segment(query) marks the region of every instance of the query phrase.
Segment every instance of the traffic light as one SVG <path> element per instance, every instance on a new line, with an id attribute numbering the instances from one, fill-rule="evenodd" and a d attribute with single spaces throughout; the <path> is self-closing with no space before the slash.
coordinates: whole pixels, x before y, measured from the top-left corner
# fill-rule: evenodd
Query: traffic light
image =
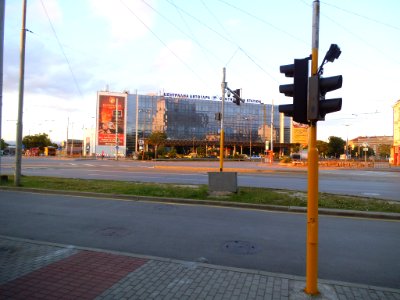
<path id="1" fill-rule="evenodd" d="M 319 75 L 323 73 L 323 67 L 326 62 L 332 62 L 340 56 L 341 52 L 340 48 L 335 44 L 331 44 L 330 48 L 326 54 L 317 74 L 312 76 L 309 80 L 308 101 L 308 107 L 307 116 L 308 120 L 312 121 L 325 120 L 325 115 L 329 113 L 335 112 L 341 110 L 342 102 L 342 98 L 326 99 L 325 98 L 326 93 L 332 91 L 336 90 L 342 87 L 342 82 L 343 80 L 341 75 L 324 78 Z"/>
<path id="2" fill-rule="evenodd" d="M 308 81 L 308 64 L 309 58 L 305 58 L 303 59 L 295 59 L 293 64 L 280 66 L 280 72 L 284 74 L 287 77 L 293 77 L 294 79 L 293 84 L 287 84 L 279 86 L 279 92 L 284 94 L 289 97 L 293 97 L 293 104 L 279 105 L 279 112 L 287 116 L 293 117 L 293 121 L 304 124 L 308 124 L 307 113 L 307 103 Z"/>
<path id="3" fill-rule="evenodd" d="M 342 98 L 326 99 L 325 98 L 326 93 L 332 91 L 336 90 L 342 87 L 342 80 L 343 80 L 341 75 L 324 78 L 317 74 L 310 77 L 309 82 L 308 105 L 307 118 L 311 121 L 325 120 L 325 115 L 329 113 L 335 112 L 341 110 L 342 102 Z"/>
<path id="4" fill-rule="evenodd" d="M 240 97 L 241 92 L 240 94 L 240 89 L 237 89 L 233 91 L 233 95 L 234 99 L 233 102 L 238 105 L 240 105 L 241 97 L 240 99 L 241 95 Z"/>

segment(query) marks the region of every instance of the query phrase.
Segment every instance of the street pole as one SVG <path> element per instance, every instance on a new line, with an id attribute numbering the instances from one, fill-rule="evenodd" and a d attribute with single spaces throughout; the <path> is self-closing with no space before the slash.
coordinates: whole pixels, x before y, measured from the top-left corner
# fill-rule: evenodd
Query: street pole
<path id="1" fill-rule="evenodd" d="M 118 160 L 118 147 L 119 149 L 118 142 L 118 97 L 116 97 L 115 116 L 115 141 L 116 147 L 115 145 L 116 160 Z"/>
<path id="2" fill-rule="evenodd" d="M 21 171 L 22 149 L 22 142 L 23 126 L 22 122 L 23 118 L 23 111 L 24 89 L 24 83 L 25 61 L 25 52 L 26 30 L 26 0 L 23 0 L 22 22 L 21 37 L 20 60 L 19 92 L 18 113 L 17 125 L 16 140 L 16 161 L 14 182 L 15 186 L 21 186 Z"/>
<path id="3" fill-rule="evenodd" d="M 5 0 L 4 1 L 0 1 L 0 141 L 2 137 L 2 106 L 3 86 L 3 64 L 4 34 L 4 29 L 5 9 Z M 0 156 L 0 176 L 1 174 L 1 154 Z"/>
<path id="4" fill-rule="evenodd" d="M 139 103 L 139 99 L 138 94 L 136 89 L 136 114 L 135 131 L 135 156 L 139 155 L 138 154 L 138 121 Z"/>
<path id="5" fill-rule="evenodd" d="M 307 234 L 306 257 L 306 282 L 305 293 L 313 295 L 319 294 L 317 281 L 318 279 L 318 150 L 316 146 L 317 130 L 317 121 L 311 121 L 309 128 L 309 139 L 308 162 L 308 192 L 307 215 Z M 311 71 L 312 75 L 316 75 L 318 71 L 318 59 L 319 37 L 319 25 L 320 5 L 319 0 L 314 0 L 313 5 L 312 36 L 312 60 Z"/>
<path id="6" fill-rule="evenodd" d="M 250 134 L 250 144 L 249 142 L 250 149 L 249 154 L 250 160 L 252 156 L 252 117 L 249 118 L 250 122 L 250 128 L 249 126 Z"/>
<path id="7" fill-rule="evenodd" d="M 349 148 L 348 143 L 348 137 L 347 135 L 346 142 L 346 159 L 347 161 L 349 155 L 348 146 Z"/>
<path id="8" fill-rule="evenodd" d="M 69 131 L 69 116 L 67 119 L 67 125 L 66 140 L 66 145 L 65 152 L 65 156 L 68 156 L 68 147 Z"/>
<path id="9" fill-rule="evenodd" d="M 222 95 L 221 120 L 220 139 L 220 172 L 224 171 L 223 170 L 223 166 L 224 148 L 224 106 L 225 98 L 226 84 L 225 79 L 226 81 L 226 69 L 224 66 L 223 71 L 223 79 L 221 85 Z"/>
<path id="10" fill-rule="evenodd" d="M 273 129 L 274 113 L 274 100 L 272 100 L 271 113 L 271 130 L 270 134 L 271 132 L 270 139 L 271 139 L 270 142 L 272 154 L 273 154 Z M 272 159 L 271 162 L 272 164 Z"/>
<path id="11" fill-rule="evenodd" d="M 74 145 L 74 141 L 73 136 L 74 138 L 73 132 L 74 128 L 73 127 L 74 123 L 72 121 L 71 125 L 72 129 L 71 127 L 71 145 L 70 154 L 72 158 L 73 156 L 74 150 L 73 152 Z"/>

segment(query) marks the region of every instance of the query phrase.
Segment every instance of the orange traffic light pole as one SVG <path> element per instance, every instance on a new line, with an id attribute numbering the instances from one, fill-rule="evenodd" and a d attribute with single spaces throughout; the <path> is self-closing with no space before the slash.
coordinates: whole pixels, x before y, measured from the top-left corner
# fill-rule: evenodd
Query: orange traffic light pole
<path id="1" fill-rule="evenodd" d="M 221 113 L 221 118 L 220 123 L 221 121 L 220 136 L 220 169 L 219 167 L 220 172 L 223 172 L 224 152 L 224 104 L 225 100 L 226 82 L 226 69 L 224 66 L 223 71 L 223 79 L 221 84 L 222 94 Z"/>
<path id="2" fill-rule="evenodd" d="M 318 150 L 316 146 L 317 132 L 317 121 L 311 121 L 309 128 L 309 133 L 308 168 L 308 193 L 307 216 L 306 269 L 306 282 L 305 293 L 313 295 L 319 294 L 317 280 L 318 282 Z M 319 17 L 320 9 L 319 0 L 314 0 L 313 5 L 312 40 L 312 58 L 311 71 L 312 75 L 316 75 L 318 71 L 318 55 L 319 33 Z"/>

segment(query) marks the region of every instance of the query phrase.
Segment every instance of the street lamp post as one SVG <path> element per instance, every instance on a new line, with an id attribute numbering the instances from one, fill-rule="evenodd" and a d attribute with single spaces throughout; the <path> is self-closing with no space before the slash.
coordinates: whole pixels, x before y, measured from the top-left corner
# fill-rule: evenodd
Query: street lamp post
<path id="1" fill-rule="evenodd" d="M 0 4 L 0 141 L 2 138 L 2 108 L 3 88 L 3 59 L 4 39 L 4 29 L 5 5 L 5 1 L 1 1 Z M 0 157 L 0 176 L 2 176 L 1 171 L 1 154 Z"/>
<path id="2" fill-rule="evenodd" d="M 345 125 L 347 130 L 346 131 L 346 161 L 348 158 L 348 146 L 349 148 L 348 141 L 348 128 L 350 125 L 351 124 L 347 124 Z"/>
<path id="3" fill-rule="evenodd" d="M 137 158 L 138 154 L 138 116 L 139 108 L 138 110 L 139 104 L 139 99 L 138 94 L 136 89 L 136 114 L 135 119 L 136 117 L 135 124 L 135 155 Z"/>
<path id="4" fill-rule="evenodd" d="M 251 117 L 244 117 L 244 120 L 249 121 L 249 149 L 250 147 L 249 152 L 250 152 L 249 156 L 251 160 L 252 154 L 252 124 L 253 118 Z"/>
<path id="5" fill-rule="evenodd" d="M 115 150 L 116 160 L 118 160 L 119 141 L 118 136 L 118 97 L 116 97 L 115 115 Z"/>
<path id="6" fill-rule="evenodd" d="M 73 134 L 73 127 L 74 123 L 71 123 L 71 129 L 72 127 L 71 134 L 71 143 L 70 154 L 73 158 L 73 149 L 74 145 Z M 68 145 L 68 139 L 67 141 L 67 147 Z"/>
<path id="7" fill-rule="evenodd" d="M 221 119 L 220 138 L 220 172 L 223 172 L 223 168 L 224 148 L 224 111 L 225 93 L 227 84 L 225 80 L 226 80 L 226 69 L 224 66 L 223 71 L 223 79 L 221 84 L 222 94 L 221 113 Z"/>
<path id="8" fill-rule="evenodd" d="M 21 38 L 20 61 L 19 89 L 18 115 L 17 127 L 16 138 L 16 152 L 15 169 L 15 173 L 14 182 L 15 186 L 21 186 L 21 172 L 22 150 L 23 116 L 24 85 L 25 63 L 25 53 L 26 31 L 26 0 L 23 1 L 22 21 Z"/>
<path id="9" fill-rule="evenodd" d="M 145 145 L 146 147 L 145 142 L 145 138 L 146 122 L 147 118 L 146 117 L 148 113 L 149 118 L 150 120 L 150 116 L 151 110 L 149 109 L 138 109 L 138 112 L 142 112 L 146 114 L 144 114 L 143 131 L 143 135 L 142 133 L 143 139 L 143 152 L 142 159 L 144 159 Z"/>

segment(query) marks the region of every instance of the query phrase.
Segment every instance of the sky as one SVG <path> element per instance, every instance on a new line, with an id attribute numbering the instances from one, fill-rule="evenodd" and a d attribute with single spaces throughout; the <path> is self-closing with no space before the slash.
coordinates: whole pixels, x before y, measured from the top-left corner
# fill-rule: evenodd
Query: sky
<path id="1" fill-rule="evenodd" d="M 259 99 L 264 103 L 279 105 L 291 103 L 292 99 L 279 93 L 279 85 L 293 81 L 279 72 L 279 66 L 293 63 L 294 59 L 310 56 L 312 46 L 312 0 L 306 0 L 189 0 L 28 0 L 27 5 L 23 135 L 47 133 L 54 142 L 65 140 L 69 130 L 69 138 L 82 139 L 85 128 L 92 128 L 95 123 L 97 91 L 104 90 L 144 94 L 165 92 L 216 95 L 221 95 L 222 69 L 226 67 L 226 81 L 231 89 L 241 88 L 243 98 Z M 393 106 L 400 97 L 399 71 L 400 67 L 400 0 L 369 1 L 361 0 L 320 0 L 319 66 L 331 44 L 337 44 L 342 52 L 338 59 L 324 66 L 324 77 L 343 75 L 343 88 L 327 94 L 328 98 L 343 98 L 342 111 L 326 115 L 326 121 L 318 122 L 318 139 L 327 141 L 330 135 L 351 139 L 361 136 L 393 135 Z M 20 40 L 22 21 L 22 0 L 6 0 L 4 49 L 2 127 L 2 138 L 7 141 L 15 141 L 18 100 Z"/>

